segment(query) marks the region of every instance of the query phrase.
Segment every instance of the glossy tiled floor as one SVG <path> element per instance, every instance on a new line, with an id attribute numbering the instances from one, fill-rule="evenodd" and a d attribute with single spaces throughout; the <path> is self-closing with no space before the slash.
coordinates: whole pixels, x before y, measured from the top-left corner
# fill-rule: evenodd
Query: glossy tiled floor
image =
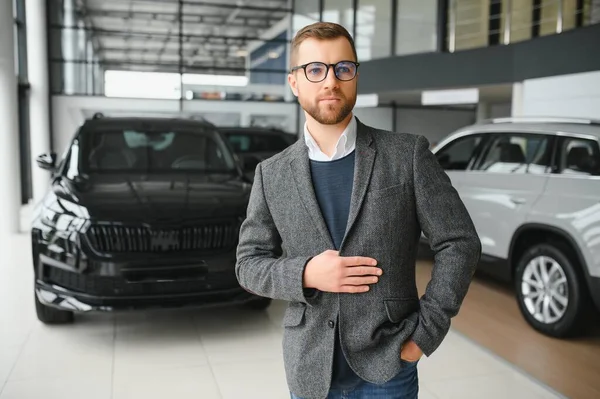
<path id="1" fill-rule="evenodd" d="M 241 398 L 280 399 L 288 397 L 281 355 L 282 330 L 280 323 L 285 304 L 277 301 L 265 314 L 238 309 L 168 311 L 79 317 L 74 325 L 49 327 L 39 324 L 34 314 L 30 254 L 27 234 L 0 240 L 2 253 L 9 253 L 0 266 L 0 399 L 26 399 L 31 398 L 58 399 L 203 398 Z M 560 397 L 506 363 L 452 330 L 439 350 L 431 358 L 423 359 L 420 365 L 421 399 L 469 398 L 486 398 L 535 399 Z"/>

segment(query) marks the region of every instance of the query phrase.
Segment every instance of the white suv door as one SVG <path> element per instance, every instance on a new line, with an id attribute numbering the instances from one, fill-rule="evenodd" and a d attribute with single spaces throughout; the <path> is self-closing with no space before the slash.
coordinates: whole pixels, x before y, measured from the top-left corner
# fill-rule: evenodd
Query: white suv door
<path id="1" fill-rule="evenodd" d="M 483 254 L 500 259 L 508 259 L 511 240 L 517 229 L 525 222 L 530 211 L 542 194 L 549 177 L 553 140 L 553 136 L 539 134 L 506 132 L 508 133 L 491 133 L 480 156 L 468 171 L 464 174 L 460 187 L 461 196 L 473 220 L 481 240 Z"/>
<path id="2" fill-rule="evenodd" d="M 460 197 L 461 193 L 460 189 L 466 171 L 474 161 L 476 156 L 484 141 L 484 134 L 474 134 L 452 136 L 442 142 L 432 150 L 438 161 L 449 177 L 453 186 L 457 191 Z M 424 243 L 428 241 L 425 236 L 422 232 L 420 240 Z"/>
<path id="3" fill-rule="evenodd" d="M 460 188 L 465 172 L 472 163 L 482 143 L 484 134 L 470 134 L 452 139 L 448 142 L 442 142 L 434 151 L 439 163 L 444 169 L 446 173 L 450 178 L 454 187 L 460 192 Z"/>
<path id="4" fill-rule="evenodd" d="M 589 320 L 588 309 L 592 299 L 589 294 L 594 294 L 595 285 L 587 283 L 594 276 L 600 276 L 600 181 L 600 148 L 597 138 L 561 132 L 557 142 L 553 165 L 554 170 L 550 176 L 544 193 L 529 216 L 529 222 L 539 226 L 549 226 L 555 234 L 542 241 L 533 239 L 525 241 L 526 247 L 516 264 L 515 277 L 517 296 L 521 312 L 530 325 L 545 334 L 557 337 L 571 336 L 582 332 Z"/>
<path id="5" fill-rule="evenodd" d="M 561 137 L 557 153 L 557 171 L 551 177 L 546 188 L 545 194 L 540 201 L 535 217 L 541 223 L 553 224 L 571 235 L 576 243 L 583 251 L 584 260 L 589 269 L 584 271 L 595 277 L 600 277 L 600 146 L 598 140 L 592 138 L 576 137 Z"/>

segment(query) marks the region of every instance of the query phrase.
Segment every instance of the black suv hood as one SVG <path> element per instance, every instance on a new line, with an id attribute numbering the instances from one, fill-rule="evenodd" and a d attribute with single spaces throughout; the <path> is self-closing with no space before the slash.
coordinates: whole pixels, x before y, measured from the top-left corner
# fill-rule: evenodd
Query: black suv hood
<path id="1" fill-rule="evenodd" d="M 118 174 L 120 175 L 98 175 L 76 183 L 62 184 L 63 193 L 57 193 L 59 203 L 61 197 L 77 204 L 85 217 L 95 220 L 121 222 L 139 222 L 150 223 L 159 221 L 173 223 L 191 221 L 197 219 L 245 216 L 251 186 L 234 175 L 161 175 L 147 176 Z"/>

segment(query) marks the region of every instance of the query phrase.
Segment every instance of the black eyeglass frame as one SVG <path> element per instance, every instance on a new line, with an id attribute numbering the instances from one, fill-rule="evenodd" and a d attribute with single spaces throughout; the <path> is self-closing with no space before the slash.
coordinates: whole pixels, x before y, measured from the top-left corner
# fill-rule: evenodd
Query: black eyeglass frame
<path id="1" fill-rule="evenodd" d="M 343 60 L 333 64 L 327 64 L 323 62 L 315 61 L 300 65 L 291 68 L 290 73 L 292 73 L 303 68 L 305 76 L 307 80 L 313 83 L 318 83 L 324 81 L 327 77 L 329 73 L 330 67 L 333 67 L 335 78 L 341 81 L 351 81 L 355 79 L 357 75 L 360 64 L 361 63 L 353 61 L 347 60 Z M 323 79 L 316 81 L 309 79 L 306 72 L 306 67 L 312 64 L 320 64 L 326 66 L 326 72 Z M 336 72 L 336 66 L 342 63 L 350 63 L 355 65 L 355 72 L 354 76 L 350 79 L 345 80 L 339 78 Z"/>

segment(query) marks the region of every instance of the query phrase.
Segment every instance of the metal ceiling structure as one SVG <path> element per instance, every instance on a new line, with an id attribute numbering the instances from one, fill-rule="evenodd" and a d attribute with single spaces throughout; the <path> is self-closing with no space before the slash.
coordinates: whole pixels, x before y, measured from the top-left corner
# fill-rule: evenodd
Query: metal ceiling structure
<path id="1" fill-rule="evenodd" d="M 245 74 L 247 43 L 260 39 L 263 33 L 291 13 L 290 0 L 139 0 L 75 0 L 76 11 L 85 22 L 85 28 L 92 37 L 96 54 L 106 69 L 121 70 L 197 73 L 220 70 L 230 74 Z"/>

